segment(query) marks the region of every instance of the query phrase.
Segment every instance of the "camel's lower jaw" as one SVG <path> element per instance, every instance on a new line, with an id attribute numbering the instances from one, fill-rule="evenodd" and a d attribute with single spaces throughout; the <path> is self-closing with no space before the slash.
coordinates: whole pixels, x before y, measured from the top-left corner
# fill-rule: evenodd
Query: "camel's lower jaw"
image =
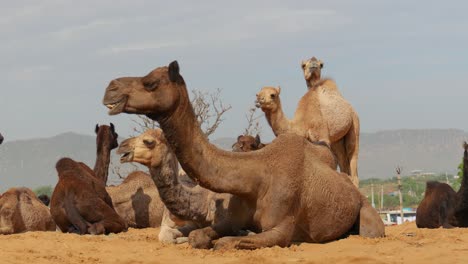
<path id="1" fill-rule="evenodd" d="M 120 163 L 125 163 L 132 162 L 133 160 L 133 153 L 131 152 L 127 152 L 122 155 L 120 159 Z"/>
<path id="2" fill-rule="evenodd" d="M 108 114 L 111 115 L 116 115 L 121 113 L 124 112 L 126 106 L 127 100 L 127 98 L 124 98 L 119 101 L 112 103 L 108 103 L 104 105 L 109 109 Z"/>

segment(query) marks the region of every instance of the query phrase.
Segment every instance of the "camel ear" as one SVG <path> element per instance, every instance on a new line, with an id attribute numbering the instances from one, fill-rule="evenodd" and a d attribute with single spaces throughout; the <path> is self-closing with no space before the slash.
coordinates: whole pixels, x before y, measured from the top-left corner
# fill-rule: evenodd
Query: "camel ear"
<path id="1" fill-rule="evenodd" d="M 321 61 L 319 61 L 320 67 L 322 69 L 324 65 L 325 64 Z"/>
<path id="2" fill-rule="evenodd" d="M 96 124 L 95 129 L 95 133 L 97 134 L 99 130 L 99 126 L 100 125 Z"/>
<path id="3" fill-rule="evenodd" d="M 114 123 L 110 123 L 110 127 L 112 132 L 115 133 L 115 128 L 113 124 Z"/>
<path id="4" fill-rule="evenodd" d="M 261 140 L 259 134 L 257 134 L 255 138 L 255 141 L 257 145 L 257 147 L 260 146 L 261 142 Z"/>
<path id="5" fill-rule="evenodd" d="M 175 81 L 179 80 L 180 75 L 179 72 L 179 66 L 177 61 L 175 60 L 169 64 L 168 69 L 169 78 L 171 82 L 177 82 Z"/>
<path id="6" fill-rule="evenodd" d="M 278 95 L 280 95 L 281 91 L 281 87 L 279 85 L 277 91 L 278 91 Z"/>

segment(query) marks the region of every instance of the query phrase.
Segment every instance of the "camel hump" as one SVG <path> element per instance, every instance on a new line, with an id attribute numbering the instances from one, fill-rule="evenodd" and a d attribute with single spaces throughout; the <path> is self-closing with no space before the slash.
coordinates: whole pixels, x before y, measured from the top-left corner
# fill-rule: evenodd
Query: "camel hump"
<path id="1" fill-rule="evenodd" d="M 425 194 L 426 196 L 429 195 L 436 190 L 452 189 L 449 185 L 435 181 L 430 181 L 426 182 L 426 187 Z"/>
<path id="2" fill-rule="evenodd" d="M 68 169 L 74 168 L 76 166 L 76 162 L 70 158 L 66 157 L 65 158 L 61 158 L 56 164 L 56 170 L 58 171 L 62 171 Z"/>

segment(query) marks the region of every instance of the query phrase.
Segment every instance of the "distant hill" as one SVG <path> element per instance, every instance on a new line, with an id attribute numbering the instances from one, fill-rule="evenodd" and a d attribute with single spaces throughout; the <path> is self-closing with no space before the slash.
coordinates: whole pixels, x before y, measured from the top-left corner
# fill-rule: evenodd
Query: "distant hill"
<path id="1" fill-rule="evenodd" d="M 395 130 L 361 134 L 359 169 L 360 177 L 364 179 L 373 177 L 378 178 L 386 178 L 394 175 L 394 168 L 398 165 L 402 166 L 405 174 L 417 169 L 427 172 L 445 172 L 454 173 L 462 157 L 462 150 L 461 145 L 464 140 L 468 140 L 468 133 L 458 129 L 423 129 L 421 130 Z M 3 191 L 10 187 L 17 186 L 25 186 L 33 188 L 44 185 L 56 185 L 57 177 L 55 169 L 55 164 L 58 159 L 66 156 L 84 162 L 93 168 L 95 159 L 95 137 L 91 136 L 72 133 L 65 133 L 49 138 L 35 139 L 6 142 L 0 146 L 0 190 Z M 219 138 L 211 142 L 222 148 L 229 151 L 236 138 Z M 120 166 L 118 157 L 113 151 L 111 168 Z M 120 179 L 111 171 L 110 183 L 117 183 Z M 128 165 L 122 168 L 123 175 L 136 167 Z"/>

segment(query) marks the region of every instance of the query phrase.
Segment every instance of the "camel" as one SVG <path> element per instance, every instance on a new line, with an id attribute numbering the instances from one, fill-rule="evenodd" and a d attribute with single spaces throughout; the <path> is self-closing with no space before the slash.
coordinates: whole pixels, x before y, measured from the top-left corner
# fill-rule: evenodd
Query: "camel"
<path id="1" fill-rule="evenodd" d="M 247 152 L 257 150 L 262 148 L 266 146 L 266 145 L 262 143 L 259 135 L 257 133 L 256 137 L 254 137 L 250 135 L 239 135 L 236 142 L 232 145 L 232 150 L 235 152 Z"/>
<path id="2" fill-rule="evenodd" d="M 248 208 L 239 207 L 226 219 L 214 225 L 192 231 L 189 236 L 189 241 L 197 241 L 196 247 L 209 247 L 215 239 L 214 249 L 253 249 L 278 245 L 282 247 L 289 246 L 292 241 L 313 242 L 325 242 L 335 240 L 347 234 L 355 227 L 363 237 L 384 237 L 384 226 L 382 220 L 366 199 L 352 183 L 344 173 L 338 173 L 320 158 L 330 152 L 327 147 L 311 144 L 304 138 L 293 133 L 282 134 L 266 147 L 256 151 L 244 153 L 223 151 L 211 144 L 203 133 L 197 120 L 190 102 L 185 82 L 179 71 L 179 64 L 175 61 L 166 66 L 159 67 L 142 77 L 125 77 L 112 80 L 106 89 L 102 103 L 109 109 L 110 116 L 122 113 L 135 114 L 143 114 L 158 122 L 183 169 L 203 187 L 218 193 L 229 193 L 248 205 Z M 238 237 L 234 236 L 240 229 L 248 229 L 258 234 Z M 160 187 L 171 187 L 170 182 Z M 178 211 L 173 211 L 174 215 L 178 216 Z"/>
<path id="3" fill-rule="evenodd" d="M 11 188 L 1 195 L 0 200 L 0 234 L 9 234 L 20 233 L 30 231 L 55 231 L 56 226 L 47 207 L 42 203 L 30 189 L 26 188 Z"/>
<path id="4" fill-rule="evenodd" d="M 416 214 L 416 224 L 418 228 L 437 228 L 441 227 L 445 228 L 460 227 L 468 227 L 468 145 L 465 141 L 464 146 L 463 171 L 463 177 L 461 186 L 458 192 L 455 192 L 448 184 L 431 181 L 426 183 L 426 187 L 425 196 L 419 205 Z"/>
<path id="5" fill-rule="evenodd" d="M 0 132 L 0 144 L 2 144 L 4 140 L 4 138 L 2 134 Z"/>
<path id="6" fill-rule="evenodd" d="M 83 234 L 101 234 L 118 233 L 126 230 L 127 226 L 125 222 L 114 210 L 111 198 L 108 194 L 102 181 L 95 176 L 93 171 L 83 163 L 75 161 L 69 158 L 61 158 L 56 164 L 59 180 L 52 195 L 50 205 L 50 211 L 55 222 L 62 232 L 69 232 Z"/>
<path id="7" fill-rule="evenodd" d="M 141 171 L 134 171 L 128 175 L 122 183 L 116 186 L 107 186 L 106 190 L 111 198 L 115 210 L 125 221 L 129 227 L 138 228 L 159 227 L 163 218 L 163 213 L 164 205 L 161 200 L 155 185 L 149 174 Z"/>
<path id="8" fill-rule="evenodd" d="M 282 88 L 268 87 L 263 87 L 257 95 L 256 106 L 262 109 L 269 124 L 271 126 L 275 136 L 285 133 L 292 132 L 304 137 L 313 143 L 320 143 L 329 146 L 330 142 L 327 124 L 323 119 L 318 98 L 318 94 L 316 90 L 310 89 L 300 100 L 293 119 L 288 120 L 283 111 L 279 96 Z"/>
<path id="9" fill-rule="evenodd" d="M 108 176 L 108 171 L 110 160 L 110 156 L 111 150 L 118 147 L 118 140 L 117 142 L 118 135 L 115 131 L 114 125 L 110 122 L 110 126 L 104 125 L 99 126 L 97 123 L 95 128 L 96 138 L 96 144 L 97 148 L 96 159 L 95 165 L 93 170 L 96 177 L 102 180 L 105 186 L 107 184 Z"/>
<path id="10" fill-rule="evenodd" d="M 360 134 L 360 123 L 359 118 L 356 112 L 349 102 L 345 100 L 339 91 L 335 82 L 330 79 L 321 79 L 321 70 L 324 64 L 319 60 L 314 57 L 304 61 L 301 64 L 305 79 L 309 90 L 318 90 L 318 97 L 323 118 L 327 122 L 330 142 L 333 153 L 337 156 L 340 171 L 350 175 L 352 181 L 357 188 L 359 186 L 358 169 L 359 136 Z"/>
<path id="11" fill-rule="evenodd" d="M 218 194 L 201 187 L 199 185 L 191 186 L 184 182 L 178 167 L 177 159 L 170 147 L 161 129 L 149 129 L 140 135 L 124 140 L 117 151 L 121 156 L 121 162 L 137 162 L 148 167 L 159 192 L 161 199 L 166 206 L 159 236 L 159 241 L 167 243 L 178 243 L 186 241 L 186 238 L 191 231 L 214 224 L 222 221 L 230 215 L 229 207 L 232 198 L 233 199 L 231 207 L 238 201 L 229 194 Z"/>
<path id="12" fill-rule="evenodd" d="M 41 201 L 42 201 L 44 205 L 49 206 L 50 201 L 50 197 L 48 195 L 44 194 L 40 195 L 37 198 Z"/>

